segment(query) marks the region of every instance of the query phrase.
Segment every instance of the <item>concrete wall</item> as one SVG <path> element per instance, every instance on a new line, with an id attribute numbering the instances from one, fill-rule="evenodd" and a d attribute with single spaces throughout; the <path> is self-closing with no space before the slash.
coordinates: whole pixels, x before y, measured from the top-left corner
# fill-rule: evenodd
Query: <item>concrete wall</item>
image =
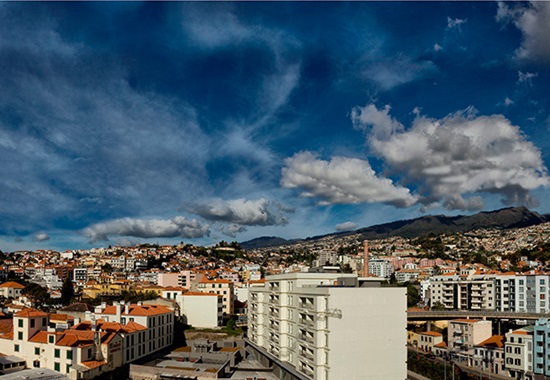
<path id="1" fill-rule="evenodd" d="M 330 333 L 328 337 L 328 345 L 330 349 L 328 356 L 328 379 L 332 380 L 343 379 L 371 379 L 375 380 L 390 379 L 405 380 L 407 376 L 406 361 L 406 341 L 407 337 L 406 326 L 406 288 L 330 288 L 329 310 L 341 311 L 341 318 L 329 316 L 327 322 Z"/>

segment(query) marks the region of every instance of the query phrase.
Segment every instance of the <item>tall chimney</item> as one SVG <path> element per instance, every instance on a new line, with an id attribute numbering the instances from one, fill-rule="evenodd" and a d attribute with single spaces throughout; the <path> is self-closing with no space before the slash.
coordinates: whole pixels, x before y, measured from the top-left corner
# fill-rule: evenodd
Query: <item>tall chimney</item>
<path id="1" fill-rule="evenodd" d="M 363 272 L 363 276 L 366 277 L 367 277 L 369 273 L 368 266 L 369 262 L 369 258 L 368 241 L 366 240 L 364 240 L 364 250 L 363 255 L 364 253 Z"/>

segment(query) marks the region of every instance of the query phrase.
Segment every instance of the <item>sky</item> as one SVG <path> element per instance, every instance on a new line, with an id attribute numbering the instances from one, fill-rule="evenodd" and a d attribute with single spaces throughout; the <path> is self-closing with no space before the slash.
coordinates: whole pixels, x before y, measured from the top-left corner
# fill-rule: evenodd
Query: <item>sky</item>
<path id="1" fill-rule="evenodd" d="M 243 241 L 262 236 L 301 238 L 431 214 L 462 215 L 520 205 L 541 213 L 550 213 L 550 136 L 550 2 L 132 2 L 64 2 L 54 3 L 0 2 L 0 250 L 50 249 L 61 250 L 144 243 L 209 245 L 221 241 Z"/>

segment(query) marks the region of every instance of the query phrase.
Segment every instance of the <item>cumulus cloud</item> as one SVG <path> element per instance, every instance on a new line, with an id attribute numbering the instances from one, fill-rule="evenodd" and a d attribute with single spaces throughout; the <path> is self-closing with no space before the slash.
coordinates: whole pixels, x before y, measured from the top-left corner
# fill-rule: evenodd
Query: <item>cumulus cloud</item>
<path id="1" fill-rule="evenodd" d="M 218 228 L 218 230 L 222 232 L 224 235 L 235 238 L 238 233 L 241 233 L 247 231 L 247 229 L 241 225 L 233 223 L 228 225 L 223 225 Z"/>
<path id="2" fill-rule="evenodd" d="M 464 200 L 464 195 L 480 192 L 496 193 L 502 195 L 504 203 L 528 203 L 532 202 L 529 192 L 541 186 L 547 186 L 549 182 L 547 170 L 543 163 L 540 150 L 527 140 L 521 130 L 502 115 L 478 116 L 476 110 L 471 108 L 449 115 L 439 120 L 418 115 L 413 122 L 411 128 L 405 130 L 404 126 L 389 115 L 389 107 L 379 109 L 371 104 L 364 107 L 355 109 L 352 115 L 353 121 L 356 127 L 365 129 L 368 144 L 372 151 L 394 170 L 403 174 L 407 180 L 417 183 L 423 203 L 440 202 L 450 209 L 477 209 L 482 207 L 481 198 L 474 196 Z"/>
<path id="3" fill-rule="evenodd" d="M 534 1 L 529 3 L 515 3 L 511 6 L 505 2 L 499 2 L 496 19 L 501 22 L 512 22 L 521 32 L 523 36 L 523 40 L 520 46 L 516 51 L 516 57 L 520 59 L 545 62 L 550 62 L 550 3 L 545 1 Z"/>
<path id="4" fill-rule="evenodd" d="M 339 157 L 334 157 L 329 161 L 322 160 L 312 153 L 307 151 L 299 153 L 285 160 L 285 165 L 282 171 L 281 183 L 283 187 L 290 188 L 303 189 L 301 195 L 305 197 L 315 197 L 321 199 L 320 204 L 326 205 L 331 204 L 349 204 L 381 202 L 399 207 L 410 206 L 416 202 L 416 197 L 412 195 L 408 189 L 395 184 L 390 179 L 377 176 L 367 161 L 353 158 Z"/>
<path id="5" fill-rule="evenodd" d="M 33 236 L 33 241 L 40 242 L 48 241 L 50 238 L 48 234 L 47 233 L 41 232 L 42 233 L 38 233 Z"/>
<path id="6" fill-rule="evenodd" d="M 220 222 L 226 222 L 241 225 L 256 226 L 279 225 L 287 224 L 288 220 L 285 214 L 287 211 L 282 205 L 264 198 L 253 200 L 241 198 L 232 200 L 213 199 L 199 204 L 186 206 L 186 210 L 200 216 L 205 219 Z"/>
<path id="7" fill-rule="evenodd" d="M 355 223 L 350 221 L 342 223 L 336 225 L 335 228 L 335 230 L 341 232 L 354 230 L 359 226 Z"/>
<path id="8" fill-rule="evenodd" d="M 123 218 L 95 224 L 88 227 L 83 230 L 83 234 L 92 242 L 99 241 L 108 241 L 110 236 L 125 237 L 148 238 L 158 238 L 162 237 L 167 238 L 175 237 L 190 238 L 201 238 L 209 235 L 209 226 L 202 224 L 195 219 L 190 220 L 182 216 L 178 216 L 170 219 L 151 219 Z"/>

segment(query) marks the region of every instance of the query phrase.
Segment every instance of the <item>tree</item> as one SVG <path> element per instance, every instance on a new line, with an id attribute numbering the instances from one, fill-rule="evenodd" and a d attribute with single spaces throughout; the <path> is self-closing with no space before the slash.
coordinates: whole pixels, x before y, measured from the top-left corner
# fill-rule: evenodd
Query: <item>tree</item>
<path id="1" fill-rule="evenodd" d="M 47 289 L 35 283 L 31 283 L 25 287 L 22 291 L 22 295 L 27 296 L 32 303 L 34 307 L 42 307 L 46 304 L 50 297 L 49 293 Z"/>
<path id="2" fill-rule="evenodd" d="M 66 306 L 70 304 L 75 294 L 73 282 L 71 280 L 69 276 L 67 276 L 64 281 L 61 290 L 61 301 L 62 305 Z"/>
<path id="3" fill-rule="evenodd" d="M 420 296 L 417 287 L 412 284 L 408 284 L 407 287 L 407 307 L 412 307 L 417 305 L 420 300 Z"/>

